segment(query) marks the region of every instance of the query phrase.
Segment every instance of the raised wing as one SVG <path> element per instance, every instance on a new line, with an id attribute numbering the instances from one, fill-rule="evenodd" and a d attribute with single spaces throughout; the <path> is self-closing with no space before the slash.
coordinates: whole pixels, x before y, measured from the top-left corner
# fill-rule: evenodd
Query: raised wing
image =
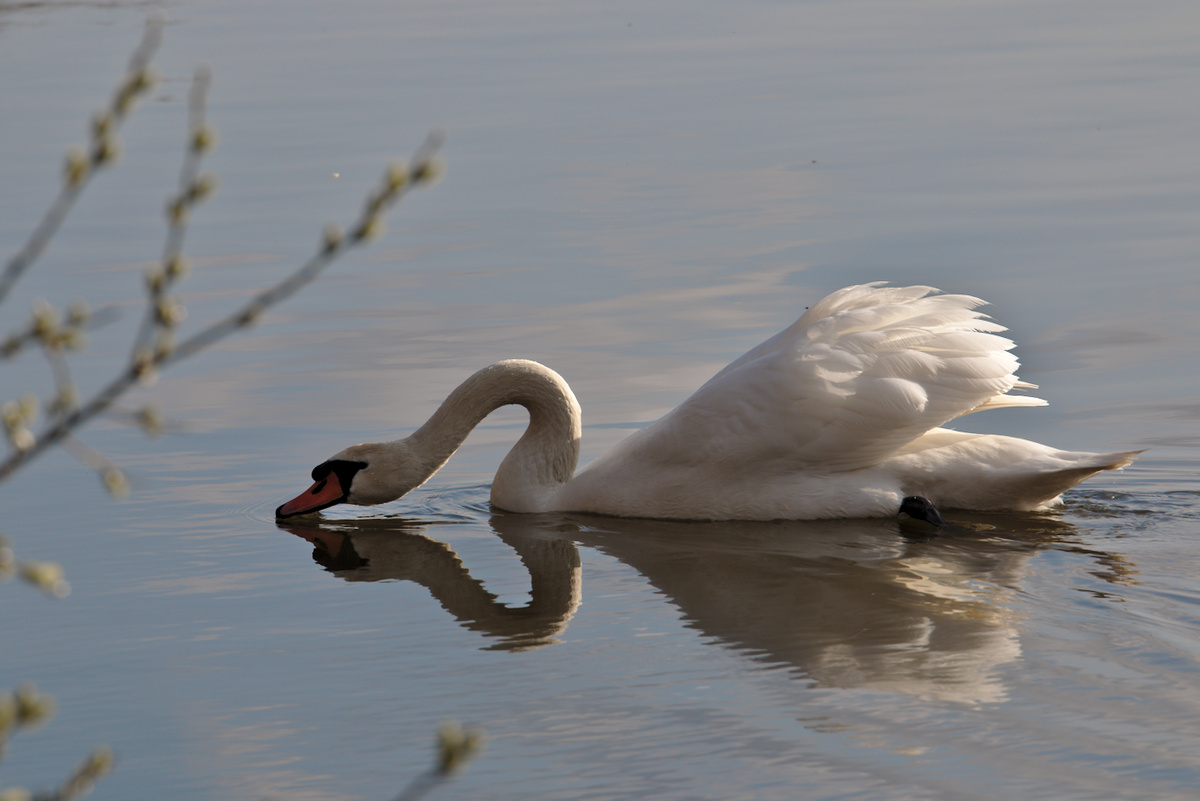
<path id="1" fill-rule="evenodd" d="M 840 289 L 810 308 L 795 324 L 732 362 L 676 409 L 631 442 L 645 457 L 738 466 L 745 470 L 819 467 L 825 470 L 847 470 L 870 466 L 929 430 L 965 414 L 987 408 L 1045 405 L 1041 399 L 1006 394 L 1016 387 L 1032 387 L 1018 380 L 1012 341 L 996 334 L 1006 330 L 975 310 L 985 302 L 971 296 L 942 294 L 930 286 L 887 287 L 874 283 Z"/>

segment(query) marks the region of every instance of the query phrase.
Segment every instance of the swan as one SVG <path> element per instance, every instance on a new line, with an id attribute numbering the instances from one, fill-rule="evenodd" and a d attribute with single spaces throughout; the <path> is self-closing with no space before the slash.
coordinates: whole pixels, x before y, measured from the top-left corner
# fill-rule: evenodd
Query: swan
<path id="1" fill-rule="evenodd" d="M 1010 391 L 1035 387 L 1018 379 L 1012 341 L 997 334 L 1005 329 L 977 310 L 985 301 L 924 286 L 895 287 L 876 282 L 839 289 L 809 308 L 793 325 L 734 360 L 665 417 L 637 431 L 576 474 L 581 438 L 581 409 L 569 385 L 554 371 L 534 361 L 511 359 L 485 367 L 455 389 L 427 422 L 405 439 L 347 447 L 312 470 L 313 486 L 275 511 L 278 519 L 315 512 L 339 503 L 374 506 L 403 496 L 436 473 L 482 419 L 499 406 L 519 403 L 529 411 L 530 424 L 500 465 L 491 489 L 492 505 L 513 513 L 574 512 L 630 517 L 693 520 L 819 519 L 907 515 L 941 525 L 940 508 L 1030 511 L 1055 505 L 1062 492 L 1098 472 L 1126 467 L 1141 451 L 1104 453 L 1070 452 L 1014 437 L 968 433 L 941 427 L 954 418 L 987 409 L 1042 406 L 1046 401 Z"/>

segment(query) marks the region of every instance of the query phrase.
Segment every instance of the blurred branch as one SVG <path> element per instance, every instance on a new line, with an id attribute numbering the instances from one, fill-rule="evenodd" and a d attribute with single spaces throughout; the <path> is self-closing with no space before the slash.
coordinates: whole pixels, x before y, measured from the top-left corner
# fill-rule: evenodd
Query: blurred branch
<path id="1" fill-rule="evenodd" d="M 435 183 L 443 168 L 436 154 L 444 138 L 438 131 L 430 135 L 409 163 L 396 162 L 389 166 L 379 187 L 370 195 L 348 234 L 335 224 L 328 226 L 314 256 L 287 277 L 262 291 L 237 310 L 177 344 L 175 334 L 187 311 L 168 291 L 188 272 L 182 249 L 190 210 L 213 192 L 216 178 L 198 172 L 201 159 L 216 143 L 216 133 L 205 120 L 206 95 L 210 77 L 206 68 L 197 71 L 189 103 L 189 136 L 177 194 L 167 202 L 168 231 L 161 262 L 147 273 L 147 311 L 133 344 L 128 364 L 105 386 L 83 402 L 71 379 L 63 351 L 80 347 L 88 317 L 85 307 L 77 307 L 63 319 L 51 306 L 39 304 L 28 327 L 0 342 L 0 356 L 12 356 L 28 343 L 39 343 L 51 363 L 59 393 L 49 405 L 50 417 L 38 434 L 32 430 L 38 409 L 37 397 L 29 396 L 4 404 L 1 415 L 13 450 L 0 465 L 0 482 L 103 412 L 134 385 L 152 383 L 160 370 L 195 354 L 236 331 L 252 326 L 268 308 L 288 298 L 349 250 L 370 241 L 383 232 L 383 214 L 414 187 Z M 152 83 L 147 62 L 157 46 L 162 23 L 149 26 L 109 110 L 97 116 L 91 159 L 69 159 L 63 190 L 25 248 L 11 260 L 0 282 L 0 302 L 14 282 L 44 248 L 96 167 L 111 162 L 115 148 L 114 130 L 132 106 L 133 98 Z M 101 474 L 110 490 L 125 486 L 118 470 L 105 460 Z M 144 420 L 159 419 L 157 415 L 146 414 Z"/>
<path id="2" fill-rule="evenodd" d="M 189 136 L 180 176 L 178 194 L 169 200 L 167 206 L 168 230 L 160 264 L 150 269 L 146 277 L 148 297 L 146 312 L 139 332 L 134 339 L 131 358 L 148 345 L 156 327 L 178 313 L 178 307 L 166 294 L 173 284 L 187 275 L 188 265 L 181 253 L 191 209 L 215 191 L 216 179 L 212 174 L 200 175 L 199 170 L 201 159 L 216 145 L 217 133 L 205 120 L 207 93 L 211 78 L 209 70 L 201 66 L 195 73 L 189 98 Z"/>
<path id="3" fill-rule="evenodd" d="M 94 787 L 95 782 L 111 771 L 115 763 L 115 759 L 111 750 L 103 746 L 98 746 L 89 755 L 55 791 L 32 793 L 23 788 L 8 788 L 0 792 L 0 801 L 74 801 L 89 793 Z M 26 689 L 22 688 L 14 696 L 18 695 Z M 49 697 L 41 696 L 44 700 Z"/>
<path id="4" fill-rule="evenodd" d="M 414 187 L 435 183 L 444 169 L 436 154 L 445 137 L 437 131 L 430 134 L 414 156 L 411 164 L 397 160 L 388 167 L 377 190 L 368 196 L 362 212 L 347 236 L 336 223 L 327 227 L 322 241 L 313 257 L 285 279 L 259 293 L 240 309 L 182 342 L 171 352 L 156 358 L 150 368 L 165 367 L 190 356 L 237 330 L 253 325 L 266 309 L 286 299 L 314 279 L 331 264 L 350 250 L 376 239 L 384 230 L 383 214 L 398 202 Z M 0 466 L 0 479 L 4 475 Z"/>
<path id="5" fill-rule="evenodd" d="M 33 728 L 49 720 L 54 715 L 55 703 L 50 696 L 40 693 L 30 684 L 26 684 L 14 691 L 0 695 L 0 760 L 5 755 L 9 738 L 14 731 L 24 728 Z"/>
<path id="6" fill-rule="evenodd" d="M 36 586 L 51 597 L 62 598 L 70 593 L 70 585 L 65 579 L 61 566 L 53 562 L 24 560 L 17 558 L 5 537 L 0 536 L 0 580 L 6 580 L 15 575 Z M 4 701 L 0 697 L 0 756 L 3 755 L 3 738 L 5 731 Z"/>
<path id="7" fill-rule="evenodd" d="M 92 119 L 91 142 L 89 150 L 73 149 L 68 153 L 64 167 L 63 184 L 58 194 L 24 246 L 9 260 L 0 276 L 0 304 L 2 304 L 15 283 L 44 250 L 97 170 L 113 163 L 120 157 L 120 145 L 116 134 L 138 99 L 153 87 L 158 78 L 148 64 L 160 44 L 163 22 L 160 18 L 154 17 L 147 21 L 142 40 L 132 56 L 127 73 L 108 106 Z"/>
<path id="8" fill-rule="evenodd" d="M 111 750 L 104 746 L 98 746 L 89 755 L 55 791 L 48 793 L 39 793 L 32 796 L 32 801 L 73 801 L 87 794 L 93 789 L 95 782 L 110 772 L 115 764 L 115 759 Z"/>
<path id="9" fill-rule="evenodd" d="M 418 775 L 393 801 L 415 801 L 452 777 L 466 766 L 483 748 L 485 740 L 482 730 L 476 729 L 463 729 L 458 723 L 448 722 L 439 729 L 435 763 L 427 772 Z"/>
<path id="10" fill-rule="evenodd" d="M 181 310 L 165 295 L 160 298 L 154 324 L 160 333 L 156 347 L 140 347 L 122 371 L 86 402 L 60 417 L 25 445 L 14 440 L 15 450 L 0 465 L 0 482 L 104 410 L 134 385 L 152 383 L 160 370 L 195 354 L 236 331 L 252 326 L 268 308 L 288 298 L 348 251 L 373 239 L 383 231 L 382 215 L 412 188 L 431 183 L 439 177 L 443 167 L 435 154 L 443 139 L 438 132 L 430 136 L 409 165 L 402 162 L 393 163 L 386 172 L 378 189 L 368 197 L 362 213 L 347 235 L 334 224 L 328 228 L 314 256 L 285 279 L 259 293 L 239 309 L 205 328 L 177 345 L 173 345 L 173 332 L 182 318 Z M 170 305 L 171 313 L 162 312 L 163 305 Z"/>
<path id="11" fill-rule="evenodd" d="M 177 343 L 176 333 L 187 311 L 169 292 L 188 273 L 183 247 L 191 210 L 215 191 L 216 177 L 199 172 L 202 159 L 216 144 L 216 133 L 204 118 L 210 73 L 202 67 L 195 75 L 189 101 L 189 133 L 177 192 L 167 203 L 168 229 L 160 261 L 146 275 L 147 306 L 127 361 L 114 378 L 83 402 L 69 372 L 67 352 L 84 348 L 86 330 L 100 322 L 83 303 L 74 304 L 65 315 L 46 303 L 36 304 L 28 325 L 0 341 L 0 359 L 11 358 L 28 346 L 38 346 L 48 361 L 58 393 L 45 406 L 47 420 L 38 432 L 33 431 L 42 405 L 32 393 L 0 405 L 0 422 L 12 448 L 0 465 L 0 482 L 52 447 L 59 444 L 101 475 L 111 495 L 123 495 L 127 487 L 122 473 L 110 460 L 72 436 L 74 432 L 114 406 L 115 401 L 136 385 L 153 383 L 161 370 L 196 354 L 235 332 L 253 326 L 266 310 L 290 297 L 351 249 L 370 242 L 384 231 L 383 215 L 414 188 L 435 183 L 444 168 L 437 154 L 444 138 L 438 131 L 431 134 L 408 162 L 392 162 L 347 233 L 337 224 L 328 225 L 313 256 L 281 281 L 261 291 L 235 311 Z M 151 19 L 109 106 L 93 118 L 90 148 L 68 152 L 61 189 L 23 247 L 8 261 L 0 275 L 0 304 L 45 249 L 98 169 L 116 162 L 121 148 L 115 134 L 138 100 L 157 80 L 149 65 L 161 38 L 162 20 Z M 482 733 L 448 724 L 439 733 L 436 765 L 414 781 L 395 801 L 414 801 L 459 771 L 482 748 Z M 110 771 L 114 762 L 112 751 L 99 746 L 53 792 L 33 794 L 22 788 L 0 789 L 0 801 L 72 801 L 90 792 L 96 780 Z M 29 685 L 0 697 L 0 761 L 13 731 L 41 723 L 53 714 L 53 700 Z M 20 560 L 0 536 L 0 580 L 16 575 L 59 598 L 71 590 L 58 563 Z M 131 416 L 151 435 L 162 430 L 164 422 L 150 405 Z"/>

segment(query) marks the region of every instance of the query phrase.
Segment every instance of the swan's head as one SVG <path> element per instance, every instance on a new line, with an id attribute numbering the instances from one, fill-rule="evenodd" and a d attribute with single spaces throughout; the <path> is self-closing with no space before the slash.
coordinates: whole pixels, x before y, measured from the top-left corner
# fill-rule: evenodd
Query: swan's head
<path id="1" fill-rule="evenodd" d="M 375 505 L 397 499 L 423 483 L 431 473 L 412 452 L 405 440 L 395 442 L 360 444 L 345 449 L 314 468 L 311 475 L 315 483 L 302 494 L 277 508 L 276 518 L 281 519 L 304 514 L 310 514 L 340 503 L 359 505 Z"/>

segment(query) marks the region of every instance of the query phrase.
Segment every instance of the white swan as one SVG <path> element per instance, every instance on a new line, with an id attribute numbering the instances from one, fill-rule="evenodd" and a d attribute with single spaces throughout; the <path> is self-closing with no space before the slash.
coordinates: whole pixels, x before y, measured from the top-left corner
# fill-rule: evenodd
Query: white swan
<path id="1" fill-rule="evenodd" d="M 494 409 L 507 404 L 523 404 L 531 414 L 528 428 L 501 464 L 490 490 L 493 505 L 520 513 L 565 511 L 648 518 L 754 520 L 893 516 L 902 511 L 940 523 L 937 508 L 1035 510 L 1054 504 L 1063 491 L 1096 473 L 1128 465 L 1140 451 L 1108 453 L 1066 452 L 1018 438 L 958 432 L 938 426 L 968 413 L 1001 407 L 1045 405 L 1043 400 L 1008 392 L 1033 386 L 1015 377 L 1014 343 L 996 334 L 1005 329 L 974 310 L 984 302 L 971 296 L 942 294 L 929 286 L 887 287 L 880 282 L 840 289 L 810 308 L 797 322 L 728 365 L 667 416 L 630 436 L 575 475 L 581 436 L 581 409 L 566 381 L 535 361 L 507 360 L 484 368 L 455 389 L 425 425 L 403 440 L 350 446 L 313 470 L 314 486 L 276 510 L 279 518 L 313 512 L 341 502 L 368 506 L 394 500 L 425 482 L 447 461 L 475 426 Z"/>

